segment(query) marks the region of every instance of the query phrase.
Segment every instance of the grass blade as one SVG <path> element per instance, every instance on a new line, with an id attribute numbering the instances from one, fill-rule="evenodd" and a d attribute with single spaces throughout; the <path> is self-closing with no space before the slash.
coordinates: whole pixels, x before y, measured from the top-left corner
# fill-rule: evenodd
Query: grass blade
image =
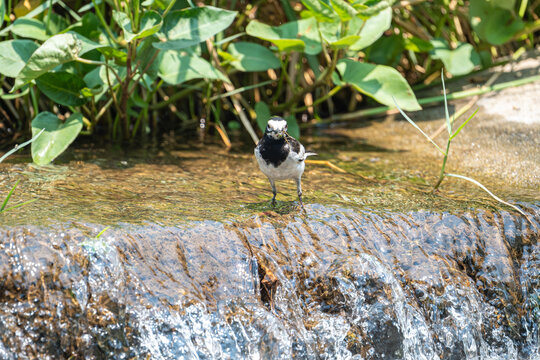
<path id="1" fill-rule="evenodd" d="M 450 136 L 450 140 L 452 140 L 455 136 L 459 135 L 458 134 L 464 127 L 475 115 L 478 111 L 480 109 L 477 109 L 466 121 L 462 123 L 454 133 Z"/>
<path id="2" fill-rule="evenodd" d="M 0 211 L 1 212 L 6 212 L 8 211 L 19 207 L 33 202 L 39 199 L 32 199 L 25 202 L 21 203 L 18 204 L 5 209 L 6 210 Z"/>
<path id="3" fill-rule="evenodd" d="M 103 234 L 106 231 L 111 227 L 109 226 L 107 226 L 96 235 L 95 239 L 99 239 Z"/>
<path id="4" fill-rule="evenodd" d="M 494 199 L 499 202 L 510 207 L 511 207 L 528 219 L 527 214 L 523 212 L 520 208 L 501 199 L 488 190 L 486 187 L 477 181 L 471 178 L 464 176 L 456 174 L 452 174 L 446 173 L 447 176 L 459 178 L 470 182 L 478 186 L 486 192 Z"/>
<path id="5" fill-rule="evenodd" d="M 394 97 L 392 97 L 395 104 L 397 108 L 400 112 L 411 125 L 412 125 L 428 139 L 442 154 L 446 156 L 446 153 L 425 133 L 422 130 L 414 121 L 407 116 L 399 106 L 396 101 Z"/>
<path id="6" fill-rule="evenodd" d="M 15 189 L 20 181 L 21 180 L 17 180 L 14 186 L 12 187 L 7 196 L 4 200 L 1 207 L 0 208 L 0 212 L 3 212 L 6 207 L 7 204 L 10 198 L 15 190 Z"/>
<path id="7" fill-rule="evenodd" d="M 449 136 L 451 135 L 452 131 L 452 126 L 449 115 L 448 109 L 448 105 L 447 101 L 445 85 L 444 78 L 444 71 L 441 71 L 441 79 L 443 88 L 443 92 L 445 111 L 445 115 L 447 128 Z"/>
<path id="8" fill-rule="evenodd" d="M 42 134 L 45 129 L 42 129 L 36 136 L 29 140 L 21 144 L 16 146 L 11 150 L 6 153 L 1 157 L 0 158 L 0 163 L 6 158 L 10 155 L 24 147 L 31 143 L 35 140 Z"/>

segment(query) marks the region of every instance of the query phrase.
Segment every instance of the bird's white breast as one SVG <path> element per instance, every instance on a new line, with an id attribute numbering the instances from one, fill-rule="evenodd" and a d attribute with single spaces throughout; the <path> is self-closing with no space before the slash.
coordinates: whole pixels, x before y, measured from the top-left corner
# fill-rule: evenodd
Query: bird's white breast
<path id="1" fill-rule="evenodd" d="M 274 180 L 293 179 L 298 179 L 302 175 L 304 171 L 305 165 L 304 161 L 298 161 L 298 154 L 290 152 L 285 160 L 275 168 L 273 164 L 267 164 L 265 160 L 262 157 L 258 149 L 256 147 L 255 151 L 255 155 L 260 168 L 263 173 L 268 177 Z"/>

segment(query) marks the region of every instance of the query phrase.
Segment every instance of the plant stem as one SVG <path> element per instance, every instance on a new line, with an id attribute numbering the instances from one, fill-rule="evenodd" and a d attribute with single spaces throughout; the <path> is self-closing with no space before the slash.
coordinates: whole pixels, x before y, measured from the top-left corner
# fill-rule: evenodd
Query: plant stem
<path id="1" fill-rule="evenodd" d="M 434 187 L 433 190 L 434 193 L 438 188 L 442 182 L 444 178 L 445 174 L 445 169 L 449 153 L 450 143 L 451 145 L 451 139 L 448 139 L 447 144 L 447 145 L 444 157 L 440 175 L 438 181 Z"/>
<path id="2" fill-rule="evenodd" d="M 97 16 L 108 35 L 113 42 L 118 43 L 118 42 L 112 31 L 107 23 L 104 18 L 98 6 L 97 5 L 95 0 L 92 0 L 94 7 L 96 15 Z"/>
<path id="3" fill-rule="evenodd" d="M 162 16 L 163 20 L 165 17 L 172 8 L 174 5 L 176 1 L 177 0 L 171 0 L 164 12 L 163 12 Z"/>
<path id="4" fill-rule="evenodd" d="M 299 108 L 295 108 L 290 111 L 293 113 L 302 112 L 307 110 L 310 108 L 312 108 L 320 103 L 325 101 L 329 98 L 330 98 L 342 89 L 342 85 L 338 85 L 333 88 L 325 95 L 321 97 L 316 100 L 309 106 L 304 106 Z"/>
<path id="5" fill-rule="evenodd" d="M 528 218 L 527 214 L 523 212 L 520 208 L 501 199 L 488 190 L 486 187 L 477 181 L 471 178 L 464 176 L 456 174 L 453 174 L 447 173 L 446 176 L 454 177 L 462 179 L 470 182 L 478 186 L 486 192 L 494 199 L 499 202 L 510 207 L 511 207 L 517 211 L 525 217 L 532 223 L 532 221 Z"/>

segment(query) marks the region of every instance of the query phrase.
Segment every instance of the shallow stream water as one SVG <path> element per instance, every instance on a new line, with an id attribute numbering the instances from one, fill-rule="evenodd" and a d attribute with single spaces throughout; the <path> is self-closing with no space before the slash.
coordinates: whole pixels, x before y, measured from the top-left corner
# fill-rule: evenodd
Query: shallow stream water
<path id="1" fill-rule="evenodd" d="M 316 151 L 347 172 L 342 173 L 322 164 L 308 164 L 304 179 L 306 213 L 297 208 L 294 183 L 278 182 L 278 208 L 269 207 L 271 189 L 248 152 L 228 153 L 216 148 L 120 153 L 101 150 L 73 150 L 50 167 L 33 167 L 26 155 L 19 155 L 0 165 L 1 194 L 5 194 L 17 179 L 21 181 L 11 201 L 37 200 L 0 216 L 0 359 L 134 359 L 515 359 L 536 360 L 540 358 L 540 199 L 532 187 L 494 183 L 489 186 L 528 214 L 528 218 L 495 202 L 470 185 L 448 180 L 439 195 L 429 193 L 433 163 L 422 169 L 404 165 L 402 151 L 341 141 L 334 142 L 334 152 Z"/>

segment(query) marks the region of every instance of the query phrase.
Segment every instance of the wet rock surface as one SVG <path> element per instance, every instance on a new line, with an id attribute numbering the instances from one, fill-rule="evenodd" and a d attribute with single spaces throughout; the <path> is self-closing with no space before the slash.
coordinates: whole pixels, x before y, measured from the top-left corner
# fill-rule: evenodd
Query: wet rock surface
<path id="1" fill-rule="evenodd" d="M 454 359 L 495 358 L 536 359 L 539 353 L 539 275 L 540 251 L 537 231 L 524 219 L 504 211 L 477 210 L 464 213 L 357 211 L 332 206 L 308 205 L 308 216 L 297 213 L 286 215 L 260 214 L 242 221 L 227 222 L 203 221 L 171 226 L 153 224 L 116 226 L 96 240 L 87 236 L 100 230 L 97 225 L 76 223 L 49 226 L 5 227 L 1 230 L 0 276 L 0 358 L 7 358 L 181 358 L 261 358 Z M 524 208 L 534 219 L 540 219 L 540 206 L 530 205 Z"/>

